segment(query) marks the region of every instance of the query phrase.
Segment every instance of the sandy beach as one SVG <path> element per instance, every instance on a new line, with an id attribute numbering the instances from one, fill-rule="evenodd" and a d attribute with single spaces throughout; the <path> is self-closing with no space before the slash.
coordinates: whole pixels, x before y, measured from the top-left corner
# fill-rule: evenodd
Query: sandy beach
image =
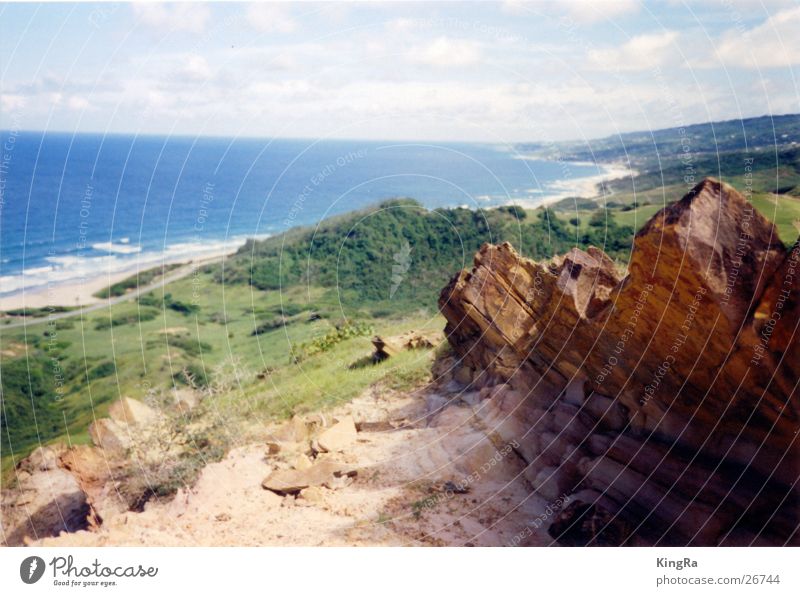
<path id="1" fill-rule="evenodd" d="M 567 162 L 572 165 L 599 167 L 603 169 L 602 173 L 594 175 L 575 178 L 562 179 L 551 184 L 546 195 L 533 198 L 509 200 L 507 204 L 517 205 L 531 209 L 556 203 L 566 198 L 576 197 L 583 198 L 598 198 L 598 185 L 603 182 L 621 178 L 635 177 L 638 173 L 624 163 L 599 164 L 588 162 Z M 536 156 L 522 156 L 518 159 L 541 159 Z"/>
<path id="2" fill-rule="evenodd" d="M 72 282 L 59 283 L 33 288 L 0 298 L 0 311 L 5 311 L 23 308 L 40 308 L 48 306 L 64 306 L 69 307 L 86 306 L 99 303 L 105 300 L 94 296 L 95 293 L 129 277 L 136 274 L 137 270 L 142 271 L 162 264 L 153 265 L 149 263 L 140 267 L 135 263 L 129 269 L 112 273 L 104 273 Z M 235 251 L 228 250 L 197 259 L 173 261 L 164 260 L 163 265 L 175 264 L 200 266 L 220 260 L 235 253 Z"/>

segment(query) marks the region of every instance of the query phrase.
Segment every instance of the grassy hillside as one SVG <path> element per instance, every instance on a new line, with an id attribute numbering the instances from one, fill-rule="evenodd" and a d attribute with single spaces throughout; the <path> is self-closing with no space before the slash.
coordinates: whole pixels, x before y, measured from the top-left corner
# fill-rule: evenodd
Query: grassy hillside
<path id="1" fill-rule="evenodd" d="M 524 255 L 539 259 L 564 252 L 573 246 L 593 244 L 604 247 L 611 255 L 625 260 L 634 229 L 626 226 L 618 226 L 614 220 L 596 222 L 578 235 L 550 210 L 527 211 L 513 207 L 473 211 L 460 208 L 428 211 L 415 201 L 406 199 L 385 202 L 376 207 L 321 224 L 318 228 L 299 229 L 262 241 L 248 243 L 235 257 L 212 271 L 216 281 L 229 284 L 248 284 L 263 290 L 277 290 L 299 284 L 330 288 L 344 315 L 364 310 L 373 314 L 402 311 L 419 307 L 434 308 L 439 291 L 454 272 L 471 265 L 472 256 L 484 242 L 511 241 Z"/>
<path id="2" fill-rule="evenodd" d="M 214 401 L 214 411 L 237 426 L 242 420 L 278 416 L 327 407 L 352 397 L 373 383 L 397 384 L 412 383 L 429 374 L 430 362 L 428 352 L 405 354 L 389 362 L 363 368 L 350 368 L 372 352 L 370 336 L 354 334 L 335 344 L 318 341 L 345 324 L 325 288 L 297 286 L 276 291 L 235 284 L 222 286 L 207 272 L 169 284 L 167 301 L 161 292 L 81 317 L 37 323 L 23 329 L 3 330 L 0 340 L 3 393 L 2 432 L 3 470 L 7 471 L 16 459 L 23 457 L 42 442 L 63 441 L 78 444 L 90 441 L 86 430 L 95 417 L 105 416 L 109 405 L 123 395 L 169 403 L 172 390 L 194 388 Z M 369 317 L 359 320 L 362 329 L 377 333 L 398 333 L 414 328 L 441 328 L 443 324 L 434 311 L 419 310 L 398 316 Z M 190 311 L 169 307 L 176 303 L 193 305 Z"/>

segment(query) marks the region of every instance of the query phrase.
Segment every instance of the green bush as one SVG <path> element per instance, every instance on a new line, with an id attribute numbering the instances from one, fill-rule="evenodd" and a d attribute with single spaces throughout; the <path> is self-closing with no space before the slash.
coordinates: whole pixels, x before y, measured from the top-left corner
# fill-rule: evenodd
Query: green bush
<path id="1" fill-rule="evenodd" d="M 13 446 L 15 451 L 20 451 L 27 445 L 36 444 L 63 432 L 63 421 L 61 411 L 57 404 L 54 368 L 55 364 L 51 358 L 38 351 L 29 353 L 27 358 L 4 359 L 0 365 L 0 380 L 2 384 L 2 407 L 0 411 L 0 431 L 4 444 Z"/>
<path id="2" fill-rule="evenodd" d="M 179 371 L 173 375 L 173 379 L 180 384 L 186 385 L 197 388 L 203 388 L 208 387 L 210 380 L 206 370 L 201 363 L 192 361 L 188 363 Z"/>
<path id="3" fill-rule="evenodd" d="M 361 322 L 355 323 L 347 323 L 340 325 L 309 342 L 301 344 L 299 351 L 299 359 L 305 358 L 328 351 L 338 344 L 348 339 L 374 334 L 374 327 L 369 324 Z"/>
<path id="4" fill-rule="evenodd" d="M 203 353 L 207 353 L 213 350 L 212 346 L 206 342 L 201 341 L 188 335 L 167 335 L 166 338 L 167 344 L 171 347 L 175 347 L 183 350 L 188 356 L 197 356 Z"/>
<path id="5" fill-rule="evenodd" d="M 137 310 L 118 312 L 109 317 L 98 318 L 94 320 L 95 326 L 95 330 L 102 330 L 117 326 L 141 323 L 155 319 L 161 312 L 153 307 L 145 307 Z"/>
<path id="6" fill-rule="evenodd" d="M 152 283 L 156 277 L 163 275 L 181 266 L 180 264 L 167 264 L 167 265 L 155 267 L 138 273 L 95 293 L 95 296 L 102 299 L 121 296 L 127 293 L 127 292 Z"/>
<path id="7" fill-rule="evenodd" d="M 294 322 L 294 320 L 283 317 L 275 317 L 274 319 L 260 324 L 251 332 L 250 336 L 255 336 L 285 327 L 285 326 Z"/>
<path id="8" fill-rule="evenodd" d="M 116 373 L 116 364 L 112 361 L 106 361 L 89 370 L 87 374 L 87 381 L 90 381 L 110 376 Z"/>

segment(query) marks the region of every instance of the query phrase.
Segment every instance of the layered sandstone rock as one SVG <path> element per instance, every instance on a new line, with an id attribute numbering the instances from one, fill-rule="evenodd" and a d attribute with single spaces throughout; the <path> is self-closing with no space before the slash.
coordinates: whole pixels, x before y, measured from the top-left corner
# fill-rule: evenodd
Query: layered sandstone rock
<path id="1" fill-rule="evenodd" d="M 589 543 L 644 541 L 674 544 L 702 544 L 797 541 L 800 407 L 797 385 L 800 369 L 797 326 L 800 319 L 800 257 L 797 247 L 787 253 L 774 228 L 733 188 L 708 178 L 676 203 L 656 214 L 636 236 L 627 276 L 621 280 L 613 263 L 600 249 L 576 250 L 550 263 L 537 263 L 519 256 L 510 245 L 485 245 L 476 256 L 473 270 L 459 273 L 442 292 L 440 307 L 447 320 L 446 335 L 460 358 L 457 379 L 482 392 L 481 416 L 508 440 L 517 439 L 529 464 L 525 474 L 539 493 L 551 499 L 562 493 L 580 495 L 565 516 L 573 521 L 565 526 L 562 519 L 550 529 L 557 539 L 575 544 L 577 528 L 594 528 L 582 538 Z"/>
<path id="2" fill-rule="evenodd" d="M 60 458 L 67 450 L 62 446 L 38 448 L 14 470 L 13 489 L 4 491 L 2 502 L 3 543 L 10 546 L 19 546 L 30 540 L 57 535 L 61 532 L 71 532 L 85 528 L 93 524 L 93 512 L 88 498 L 75 476 L 61 467 Z"/>

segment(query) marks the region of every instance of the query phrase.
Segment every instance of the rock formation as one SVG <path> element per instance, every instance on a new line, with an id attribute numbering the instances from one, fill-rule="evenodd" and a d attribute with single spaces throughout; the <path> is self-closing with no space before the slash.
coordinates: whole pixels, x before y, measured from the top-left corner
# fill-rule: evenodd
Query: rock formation
<path id="1" fill-rule="evenodd" d="M 796 544 L 800 541 L 799 394 L 800 249 L 785 250 L 774 227 L 733 188 L 708 178 L 679 201 L 657 213 L 636 236 L 627 275 L 622 279 L 611 260 L 599 249 L 577 250 L 549 263 L 537 263 L 518 255 L 510 245 L 484 245 L 476 256 L 473 270 L 457 274 L 439 297 L 448 339 L 459 358 L 459 370 L 439 372 L 481 391 L 480 416 L 506 440 L 517 440 L 528 465 L 525 474 L 539 493 L 549 499 L 572 494 L 571 504 L 549 528 L 552 538 L 566 544 Z"/>
<path id="2" fill-rule="evenodd" d="M 2 504 L 3 540 L 7 545 L 22 545 L 26 539 L 35 539 L 57 535 L 61 532 L 71 532 L 87 528 L 94 523 L 95 517 L 88 497 L 75 475 L 64 469 L 61 460 L 67 450 L 62 446 L 50 447 L 39 447 L 19 465 L 15 475 L 16 486 L 13 491 L 4 491 Z"/>

